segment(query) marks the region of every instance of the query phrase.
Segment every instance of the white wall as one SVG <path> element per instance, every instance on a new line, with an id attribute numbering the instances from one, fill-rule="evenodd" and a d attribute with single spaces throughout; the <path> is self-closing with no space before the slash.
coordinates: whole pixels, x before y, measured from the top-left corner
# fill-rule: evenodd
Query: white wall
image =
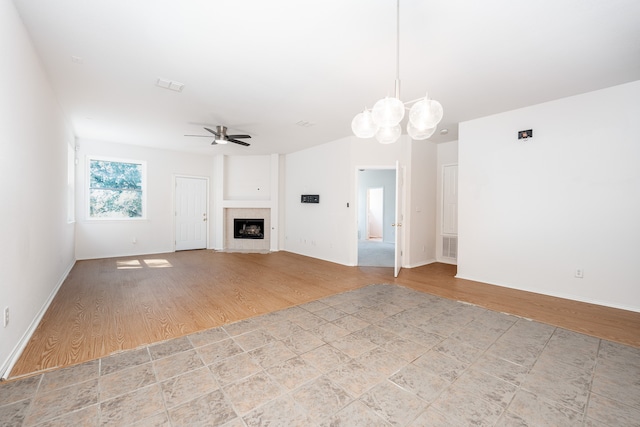
<path id="1" fill-rule="evenodd" d="M 10 321 L 6 328 L 0 323 L 0 376 L 6 376 L 53 296 L 73 265 L 74 261 L 73 243 L 74 237 L 73 223 L 67 223 L 67 146 L 73 143 L 73 136 L 33 47 L 12 2 L 3 0 L 0 4 L 0 50 L 3 56 L 0 62 L 0 129 L 2 129 L 0 157 L 0 193 L 2 197 L 0 208 L 0 233 L 2 240 L 0 247 L 0 317 L 6 306 L 10 308 Z"/>
<path id="2" fill-rule="evenodd" d="M 414 266 L 423 264 L 434 258 L 433 230 L 435 222 L 435 180 L 436 149 L 433 143 L 422 141 L 413 142 L 405 135 L 396 144 L 382 145 L 371 139 L 361 139 L 349 137 L 287 155 L 285 179 L 285 209 L 286 213 L 284 249 L 293 252 L 347 265 L 357 265 L 358 213 L 357 176 L 359 169 L 394 168 L 399 160 L 404 170 L 405 192 L 408 196 L 403 199 L 404 218 L 402 230 L 405 250 L 403 266 Z M 320 205 L 300 203 L 300 194 L 320 194 Z M 420 208 L 418 212 L 412 207 L 416 202 Z"/>
<path id="3" fill-rule="evenodd" d="M 411 163 L 411 182 L 410 203 L 407 207 L 410 214 L 409 218 L 410 224 L 410 233 L 406 238 L 409 243 L 407 247 L 408 255 L 405 267 L 415 267 L 431 263 L 436 260 L 435 246 L 436 238 L 436 216 L 437 208 L 436 197 L 437 189 L 436 185 L 438 172 L 437 167 L 437 145 L 427 140 L 412 142 Z"/>
<path id="4" fill-rule="evenodd" d="M 287 155 L 285 165 L 285 206 L 286 216 L 284 249 L 288 251 L 343 264 L 349 264 L 349 239 L 356 234 L 352 227 L 351 207 L 347 207 L 347 202 L 353 207 L 353 178 L 350 167 L 350 148 L 348 142 L 339 140 Z M 321 200 L 319 204 L 300 203 L 301 194 L 318 194 Z"/>
<path id="5" fill-rule="evenodd" d="M 174 214 L 174 176 L 179 175 L 211 178 L 213 174 L 213 158 L 199 155 L 154 149 L 145 147 L 88 140 L 78 140 L 78 160 L 76 187 L 76 259 L 88 259 L 121 256 L 173 252 L 175 247 Z M 131 160 L 139 160 L 147 162 L 147 213 L 145 220 L 88 220 L 87 193 L 87 156 L 101 156 Z M 210 221 L 210 229 L 214 228 L 214 221 Z M 210 213 L 213 198 L 210 194 Z M 210 246 L 212 241 L 212 231 L 210 230 Z"/>
<path id="6" fill-rule="evenodd" d="M 272 185 L 271 180 L 271 158 L 267 155 L 260 156 L 224 156 L 225 161 L 224 200 L 271 200 L 271 186 L 277 191 L 277 186 Z"/>
<path id="7" fill-rule="evenodd" d="M 462 123 L 460 127 L 459 152 L 459 243 L 458 276 L 488 283 L 632 310 L 640 311 L 640 141 L 637 128 L 640 115 L 640 81 Z M 517 131 L 533 128 L 533 138 L 527 141 L 517 141 Z M 584 278 L 574 278 L 577 268 L 584 269 Z"/>
<path id="8" fill-rule="evenodd" d="M 79 141 L 77 189 L 77 233 L 76 254 L 78 259 L 84 259 L 168 252 L 173 251 L 173 176 L 177 174 L 211 177 L 209 248 L 224 249 L 224 208 L 268 208 L 272 210 L 271 250 L 286 250 L 347 265 L 357 265 L 357 211 L 359 204 L 356 188 L 358 168 L 395 169 L 397 159 L 404 167 L 406 197 L 403 202 L 405 217 L 402 230 L 405 242 L 403 265 L 409 267 L 426 264 L 434 261 L 435 231 L 436 145 L 428 141 L 411 141 L 404 135 L 398 143 L 390 145 L 350 137 L 284 156 L 216 156 L 211 158 L 134 146 L 87 140 Z M 91 155 L 147 161 L 148 215 L 147 220 L 117 221 L 87 221 L 86 157 Z M 300 194 L 321 194 L 320 205 L 300 204 Z M 317 224 L 313 227 L 308 227 L 311 219 Z M 286 194 L 285 198 L 279 197 L 280 193 Z"/>

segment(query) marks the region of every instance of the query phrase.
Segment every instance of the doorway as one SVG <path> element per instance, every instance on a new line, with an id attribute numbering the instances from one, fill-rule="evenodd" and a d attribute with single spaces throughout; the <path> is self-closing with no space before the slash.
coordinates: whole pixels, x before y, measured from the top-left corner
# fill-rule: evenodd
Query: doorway
<path id="1" fill-rule="evenodd" d="M 357 266 L 394 267 L 395 255 L 395 222 L 396 174 L 394 169 L 358 169 L 358 219 Z"/>

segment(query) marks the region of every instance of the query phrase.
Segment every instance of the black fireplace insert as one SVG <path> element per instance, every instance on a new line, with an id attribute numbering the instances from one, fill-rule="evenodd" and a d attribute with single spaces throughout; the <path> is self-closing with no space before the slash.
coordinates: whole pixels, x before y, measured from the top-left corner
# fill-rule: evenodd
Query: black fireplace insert
<path id="1" fill-rule="evenodd" d="M 264 239 L 264 219 L 254 219 L 234 218 L 234 239 Z"/>

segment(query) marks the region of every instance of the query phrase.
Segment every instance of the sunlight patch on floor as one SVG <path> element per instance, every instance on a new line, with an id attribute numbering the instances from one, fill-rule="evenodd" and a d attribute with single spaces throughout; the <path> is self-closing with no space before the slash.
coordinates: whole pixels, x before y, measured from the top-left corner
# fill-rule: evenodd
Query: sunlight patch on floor
<path id="1" fill-rule="evenodd" d="M 146 267 L 151 268 L 168 268 L 173 266 L 168 260 L 164 259 L 146 259 L 141 262 L 138 260 L 124 260 L 116 261 L 116 265 L 118 270 L 139 269 Z"/>

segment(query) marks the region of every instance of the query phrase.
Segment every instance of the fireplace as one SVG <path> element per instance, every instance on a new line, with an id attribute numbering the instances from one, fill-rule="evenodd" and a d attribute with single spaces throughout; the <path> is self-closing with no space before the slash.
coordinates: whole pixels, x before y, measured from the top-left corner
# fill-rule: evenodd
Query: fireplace
<path id="1" fill-rule="evenodd" d="M 264 239 L 264 219 L 254 219 L 238 218 L 234 218 L 234 239 Z"/>
<path id="2" fill-rule="evenodd" d="M 269 252 L 271 247 L 271 235 L 272 231 L 271 222 L 271 210 L 268 208 L 248 208 L 228 207 L 224 209 L 224 244 L 223 249 L 229 252 L 262 253 Z M 261 226 L 260 234 L 263 236 L 252 236 L 248 235 L 238 238 L 238 232 L 242 227 L 242 222 L 246 223 L 245 231 L 252 225 Z M 250 222 L 258 220 L 262 221 L 262 225 Z M 256 234 L 257 228 L 250 228 Z M 241 221 L 240 226 L 236 220 Z"/>

